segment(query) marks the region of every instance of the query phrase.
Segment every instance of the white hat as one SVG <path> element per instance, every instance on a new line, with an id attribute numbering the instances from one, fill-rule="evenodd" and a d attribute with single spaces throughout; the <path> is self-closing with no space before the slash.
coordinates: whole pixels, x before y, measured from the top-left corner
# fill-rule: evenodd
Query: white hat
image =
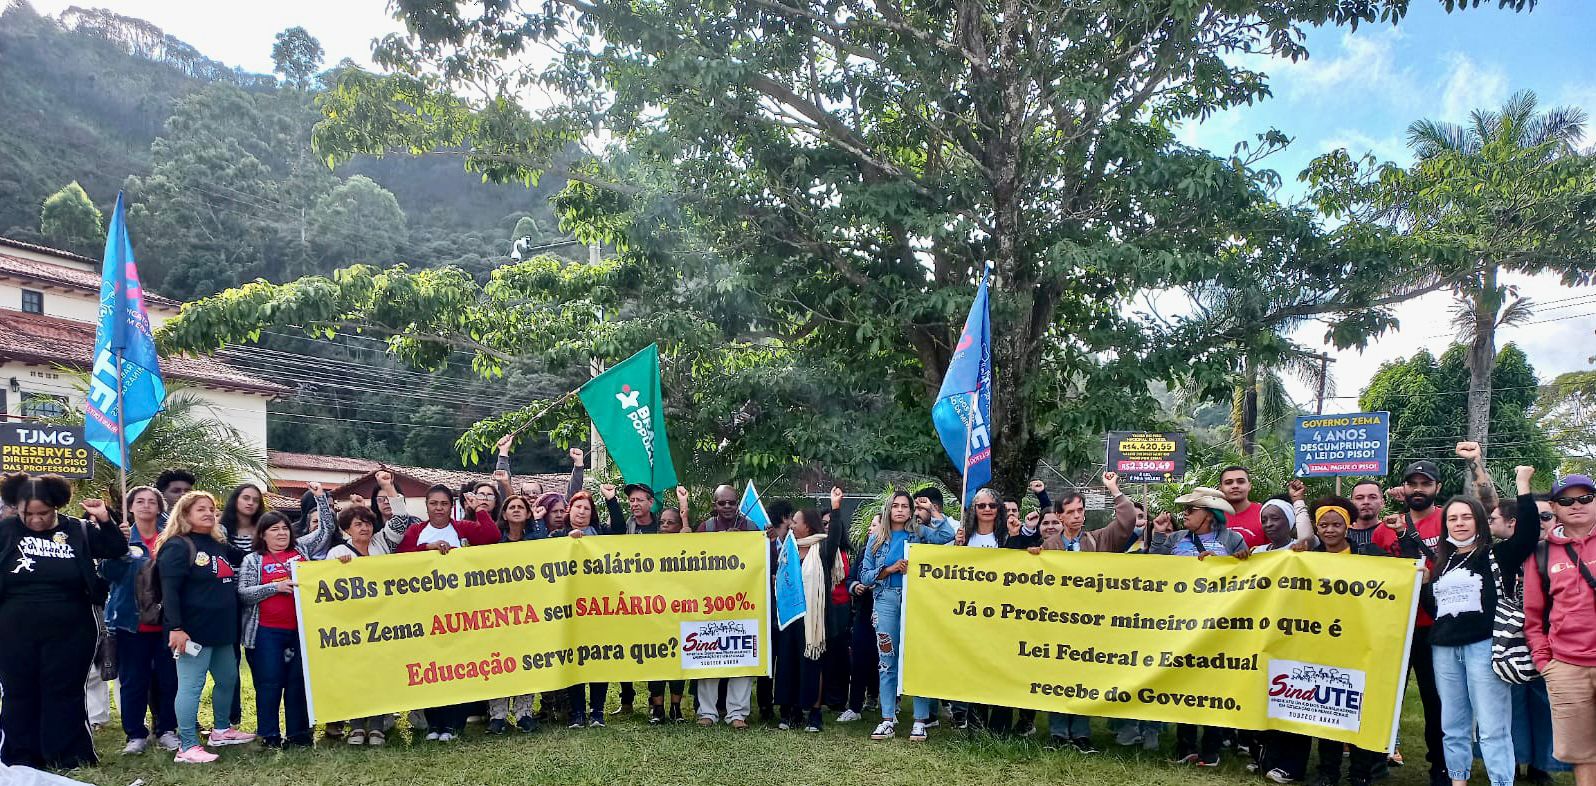
<path id="1" fill-rule="evenodd" d="M 1235 510 L 1217 489 L 1198 486 L 1188 493 L 1176 498 L 1175 504 L 1218 510 L 1228 515 L 1235 515 Z"/>

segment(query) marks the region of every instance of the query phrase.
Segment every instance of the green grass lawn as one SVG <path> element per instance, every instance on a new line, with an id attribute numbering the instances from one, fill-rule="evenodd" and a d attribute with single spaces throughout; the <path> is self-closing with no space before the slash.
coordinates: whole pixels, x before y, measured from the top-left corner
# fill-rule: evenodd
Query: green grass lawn
<path id="1" fill-rule="evenodd" d="M 285 752 L 268 751 L 255 744 L 220 749 L 221 761 L 203 766 L 173 764 L 170 754 L 153 749 L 142 756 L 124 757 L 119 752 L 124 740 L 116 720 L 96 736 L 103 764 L 70 775 L 103 786 L 125 786 L 141 778 L 149 786 L 311 786 L 470 784 L 766 784 L 788 786 L 911 784 L 922 786 L 1077 784 L 1259 785 L 1269 782 L 1244 770 L 1244 757 L 1228 755 L 1221 769 L 1210 771 L 1169 764 L 1174 729 L 1166 728 L 1163 751 L 1156 753 L 1114 747 L 1104 721 L 1094 722 L 1094 738 L 1106 751 L 1092 756 L 1042 749 L 1043 735 L 1022 741 L 936 729 L 927 743 L 907 742 L 907 723 L 900 724 L 900 737 L 890 742 L 873 742 L 868 738 L 874 719 L 837 725 L 829 712 L 824 733 L 815 735 L 758 726 L 739 732 L 723 726 L 708 730 L 692 725 L 651 727 L 643 714 L 610 718 L 608 729 L 575 731 L 545 726 L 533 735 L 485 736 L 480 725 L 471 725 L 463 741 L 409 744 L 409 734 L 397 728 L 384 748 L 352 747 L 339 741 L 319 740 L 316 749 Z M 1390 786 L 1427 786 L 1417 700 L 1410 690 L 1402 724 L 1408 766 L 1391 771 Z M 246 672 L 244 729 L 254 730 L 253 709 Z M 1558 774 L 1558 785 L 1572 784 L 1571 774 Z M 1483 766 L 1476 765 L 1475 781 L 1484 782 Z M 208 723 L 208 703 L 202 707 L 201 725 Z"/>

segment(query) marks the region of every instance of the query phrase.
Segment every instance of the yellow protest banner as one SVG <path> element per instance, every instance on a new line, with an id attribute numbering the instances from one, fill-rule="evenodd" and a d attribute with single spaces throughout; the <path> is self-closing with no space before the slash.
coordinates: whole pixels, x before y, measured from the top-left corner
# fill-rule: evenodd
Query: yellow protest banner
<path id="1" fill-rule="evenodd" d="M 346 719 L 552 690 L 583 682 L 708 678 L 767 674 L 769 604 L 768 550 L 763 532 L 614 537 L 563 538 L 353 559 L 295 563 L 296 596 L 312 718 Z"/>
<path id="2" fill-rule="evenodd" d="M 1390 750 L 1400 705 L 1419 577 L 1413 560 L 1343 554 L 1271 552 L 1245 560 L 1067 552 L 966 548 L 915 544 L 908 554 L 901 678 L 902 694 L 1055 712 L 1286 731 L 1347 742 L 1372 750 Z"/>

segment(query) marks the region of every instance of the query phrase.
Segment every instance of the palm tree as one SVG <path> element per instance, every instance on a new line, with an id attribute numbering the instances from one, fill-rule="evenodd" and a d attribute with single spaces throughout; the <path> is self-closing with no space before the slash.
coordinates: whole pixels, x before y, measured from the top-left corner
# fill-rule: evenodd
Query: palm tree
<path id="1" fill-rule="evenodd" d="M 1453 323 L 1460 341 L 1469 346 L 1468 439 L 1487 444 L 1497 331 L 1504 326 L 1523 323 L 1532 312 L 1532 304 L 1499 281 L 1504 268 L 1532 273 L 1546 266 L 1544 262 L 1523 262 L 1511 251 L 1516 244 L 1497 239 L 1529 234 L 1542 215 L 1530 211 L 1534 199 L 1523 201 L 1526 193 L 1538 192 L 1558 163 L 1581 155 L 1578 149 L 1586 117 L 1577 107 L 1557 107 L 1540 114 L 1534 92 L 1516 92 L 1498 111 L 1475 110 L 1466 126 L 1423 119 L 1408 128 L 1408 141 L 1418 160 L 1404 206 L 1417 230 L 1468 239 L 1478 267 L 1454 286 Z"/>
<path id="2" fill-rule="evenodd" d="M 237 429 L 220 418 L 203 399 L 176 387 L 168 392 L 164 411 L 153 419 L 134 445 L 128 446 L 133 459 L 128 469 L 128 487 L 153 484 L 156 477 L 166 468 L 179 467 L 187 469 L 196 476 L 195 488 L 216 491 L 228 490 L 246 481 L 264 479 L 267 475 L 265 453 Z M 96 452 L 92 477 L 75 481 L 75 499 L 98 498 L 114 502 L 119 495 L 119 474 L 116 467 Z M 80 411 L 69 411 L 54 421 L 57 425 L 81 425 L 83 416 Z M 60 369 L 77 377 L 79 389 L 87 390 L 87 377 L 83 373 L 68 369 Z"/>
<path id="3" fill-rule="evenodd" d="M 1260 432 L 1269 433 L 1287 418 L 1297 415 L 1300 411 L 1287 392 L 1285 375 L 1294 376 L 1311 390 L 1322 391 L 1327 395 L 1334 395 L 1334 385 L 1328 374 L 1327 362 L 1322 355 L 1288 341 L 1285 350 L 1266 358 L 1249 353 L 1242 358 L 1242 368 L 1236 379 L 1231 406 L 1232 441 L 1242 456 L 1251 456 L 1260 438 Z"/>

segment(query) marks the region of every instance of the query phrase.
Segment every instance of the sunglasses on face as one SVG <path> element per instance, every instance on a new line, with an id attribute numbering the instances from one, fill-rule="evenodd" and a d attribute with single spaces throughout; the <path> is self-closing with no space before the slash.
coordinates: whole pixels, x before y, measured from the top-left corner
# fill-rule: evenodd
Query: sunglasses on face
<path id="1" fill-rule="evenodd" d="M 987 503 L 975 503 L 974 507 L 978 509 L 995 509 L 999 506 L 995 503 L 985 502 Z"/>
<path id="2" fill-rule="evenodd" d="M 1569 507 L 1576 504 L 1583 505 L 1588 505 L 1596 500 L 1596 493 L 1589 493 L 1573 497 L 1558 497 L 1553 500 L 1556 504 L 1562 507 Z"/>
<path id="3" fill-rule="evenodd" d="M 1540 520 L 1544 522 L 1552 521 L 1556 515 L 1549 511 L 1543 511 L 1538 514 Z"/>
<path id="4" fill-rule="evenodd" d="M 736 504 L 736 500 L 715 500 L 714 503 L 717 506 L 732 506 Z"/>

